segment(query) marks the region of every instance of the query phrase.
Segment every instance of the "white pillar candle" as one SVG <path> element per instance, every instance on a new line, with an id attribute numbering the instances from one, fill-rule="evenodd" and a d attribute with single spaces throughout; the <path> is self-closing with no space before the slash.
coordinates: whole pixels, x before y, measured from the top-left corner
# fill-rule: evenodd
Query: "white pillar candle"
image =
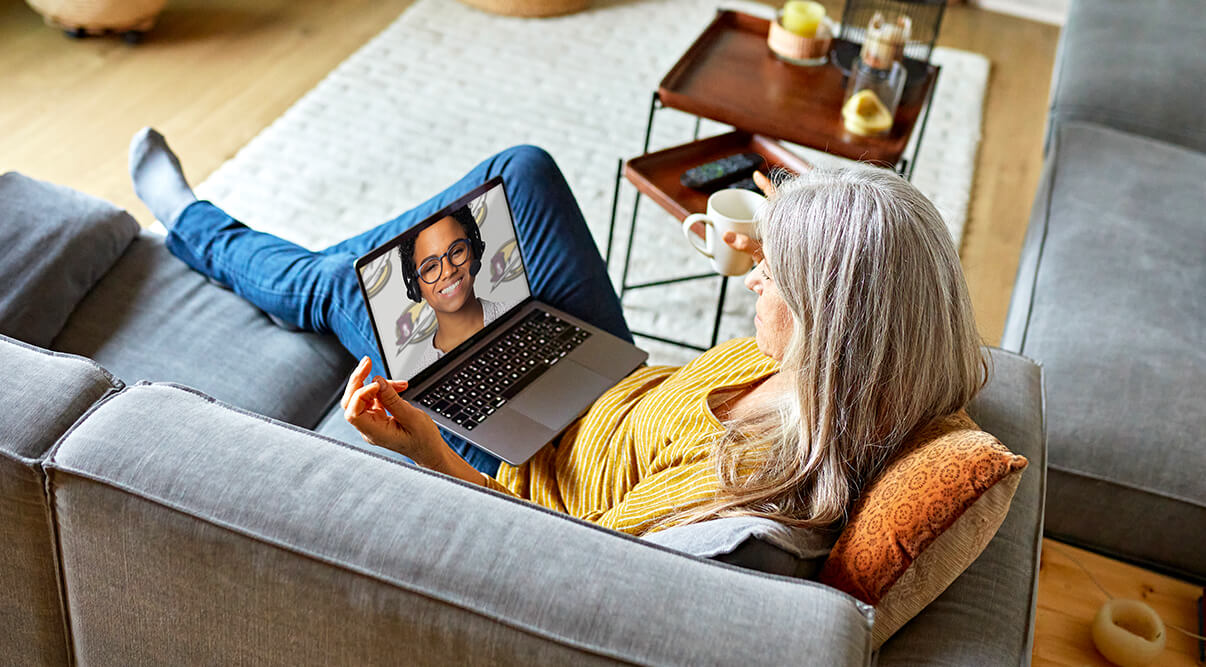
<path id="1" fill-rule="evenodd" d="M 1092 624 L 1092 637 L 1097 648 L 1105 658 L 1119 667 L 1144 667 L 1152 663 L 1165 649 L 1166 633 L 1162 619 L 1150 606 L 1137 600 L 1114 599 L 1105 603 L 1098 612 Z"/>

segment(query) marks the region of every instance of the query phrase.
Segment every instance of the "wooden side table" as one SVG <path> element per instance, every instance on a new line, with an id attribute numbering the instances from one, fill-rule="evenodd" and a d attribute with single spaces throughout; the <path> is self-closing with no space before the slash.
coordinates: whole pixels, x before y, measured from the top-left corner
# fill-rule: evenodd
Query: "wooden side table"
<path id="1" fill-rule="evenodd" d="M 937 66 L 910 60 L 908 70 L 926 72 L 919 80 L 908 81 L 889 134 L 877 137 L 862 137 L 845 132 L 841 117 L 846 85 L 844 73 L 831 64 L 807 67 L 789 64 L 773 56 L 765 44 L 770 21 L 723 9 L 661 82 L 651 104 L 644 151 L 648 152 L 654 114 L 662 105 L 749 131 L 847 158 L 897 168 L 906 176 L 911 172 L 911 161 L 901 162 L 914 128 L 923 135 L 931 98 L 941 69 Z"/>
<path id="2" fill-rule="evenodd" d="M 738 152 L 753 151 L 764 155 L 771 167 L 783 167 L 797 172 L 810 166 L 775 141 L 781 139 L 842 157 L 893 168 L 906 177 L 911 177 L 940 67 L 910 60 L 908 69 L 925 75 L 907 83 L 889 135 L 874 137 L 855 136 L 845 131 L 840 112 L 845 92 L 845 75 L 833 64 L 806 67 L 785 63 L 774 56 L 765 44 L 770 21 L 730 10 L 722 10 L 666 75 L 652 96 L 642 155 L 618 166 L 606 254 L 610 266 L 621 178 L 627 178 L 636 188 L 619 292 L 622 300 L 626 291 L 714 277 L 714 273 L 632 284 L 628 282 L 632 247 L 641 195 L 647 195 L 680 221 L 691 213 L 705 211 L 707 195 L 679 185 L 678 176 L 689 168 Z M 649 154 L 649 147 L 656 111 L 670 107 L 696 116 L 695 142 Z M 739 128 L 735 132 L 699 141 L 700 121 L 703 117 Z M 728 278 L 722 276 L 712 335 L 713 347 L 717 342 Z M 702 351 L 709 348 L 634 330 L 635 335 Z M 903 157 L 915 127 L 920 135 L 911 160 Z"/>

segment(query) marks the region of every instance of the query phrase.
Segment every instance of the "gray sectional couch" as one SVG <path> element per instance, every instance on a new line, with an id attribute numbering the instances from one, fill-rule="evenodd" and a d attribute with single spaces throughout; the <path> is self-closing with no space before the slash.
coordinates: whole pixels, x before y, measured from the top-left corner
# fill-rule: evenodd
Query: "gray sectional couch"
<path id="1" fill-rule="evenodd" d="M 1050 465 L 1045 530 L 1054 537 L 1189 579 L 1206 580 L 1206 325 L 1206 63 L 1206 6 L 1199 0 L 1160 0 L 1141 4 L 1124 0 L 1074 0 L 1062 35 L 1053 80 L 1045 167 L 1025 240 L 1002 346 L 1039 361 L 1044 366 L 1048 395 Z"/>
<path id="2" fill-rule="evenodd" d="M 1029 664 L 1033 630 L 1045 476 L 1045 450 L 1041 371 L 1025 357 L 994 349 L 995 375 L 969 412 L 981 425 L 1031 462 L 999 533 L 972 567 L 877 653 L 870 649 L 874 611 L 845 594 L 816 583 L 695 557 L 578 521 L 404 464 L 358 440 L 338 416 L 337 396 L 354 362 L 331 337 L 281 330 L 248 303 L 187 269 L 121 210 L 74 191 L 9 173 L 0 177 L 0 548 L 1 650 L 5 664 L 618 664 Z"/>

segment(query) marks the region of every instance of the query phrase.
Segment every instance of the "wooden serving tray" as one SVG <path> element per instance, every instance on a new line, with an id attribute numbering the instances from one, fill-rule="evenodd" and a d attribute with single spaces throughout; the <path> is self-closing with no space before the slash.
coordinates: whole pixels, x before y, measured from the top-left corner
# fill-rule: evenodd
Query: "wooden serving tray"
<path id="1" fill-rule="evenodd" d="M 651 198 L 681 222 L 690 214 L 705 212 L 709 194 L 682 185 L 679 179 L 686 170 L 717 159 L 742 152 L 757 152 L 766 159 L 770 169 L 784 169 L 796 173 L 811 169 L 811 165 L 769 137 L 736 131 L 647 154 L 627 161 L 624 167 L 624 175 L 642 193 Z M 704 227 L 697 223 L 692 229 L 702 237 Z"/>
<path id="2" fill-rule="evenodd" d="M 752 132 L 771 136 L 847 158 L 896 165 L 899 161 L 940 70 L 937 66 L 914 62 L 927 74 L 920 85 L 907 85 L 890 134 L 878 137 L 863 137 L 845 132 L 840 115 L 847 81 L 836 65 L 798 66 L 777 59 L 766 44 L 770 21 L 730 10 L 722 10 L 659 84 L 658 95 L 664 105 Z"/>

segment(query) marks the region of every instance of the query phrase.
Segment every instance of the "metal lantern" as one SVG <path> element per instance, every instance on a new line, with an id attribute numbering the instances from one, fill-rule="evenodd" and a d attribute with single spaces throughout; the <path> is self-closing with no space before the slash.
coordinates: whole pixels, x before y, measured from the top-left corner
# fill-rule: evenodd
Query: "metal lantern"
<path id="1" fill-rule="evenodd" d="M 904 47 L 905 65 L 911 80 L 917 81 L 924 72 L 924 66 L 929 62 L 940 28 L 947 0 L 847 0 L 843 12 L 838 37 L 850 43 L 835 43 L 833 54 L 834 63 L 848 75 L 867 34 L 868 26 L 877 13 L 891 21 L 906 16 L 911 24 L 910 33 Z M 918 76 L 914 76 L 915 69 Z"/>

